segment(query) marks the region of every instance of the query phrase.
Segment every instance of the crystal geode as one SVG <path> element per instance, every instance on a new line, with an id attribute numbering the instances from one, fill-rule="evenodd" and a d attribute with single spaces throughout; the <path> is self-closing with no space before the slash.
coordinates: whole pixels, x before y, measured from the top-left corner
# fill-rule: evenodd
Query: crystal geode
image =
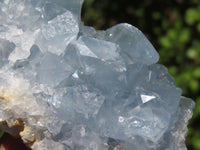
<path id="1" fill-rule="evenodd" d="M 176 87 L 173 77 L 169 75 L 168 70 L 163 66 L 157 63 L 159 56 L 154 48 L 140 30 L 133 26 L 125 23 L 119 24 L 104 31 L 97 31 L 91 27 L 84 26 L 80 19 L 81 6 L 84 0 L 0 0 L 0 119 L 1 123 L 6 122 L 9 127 L 21 127 L 18 133 L 26 144 L 28 144 L 34 150 L 133 150 L 181 150 L 186 149 L 184 140 L 187 130 L 187 122 L 191 118 L 194 102 L 190 99 L 181 96 L 181 89 Z"/>

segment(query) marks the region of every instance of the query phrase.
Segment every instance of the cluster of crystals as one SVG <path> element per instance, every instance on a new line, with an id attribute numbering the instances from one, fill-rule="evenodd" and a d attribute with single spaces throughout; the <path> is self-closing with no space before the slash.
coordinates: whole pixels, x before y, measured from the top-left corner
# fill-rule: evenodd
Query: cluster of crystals
<path id="1" fill-rule="evenodd" d="M 105 31 L 97 31 L 90 27 L 82 25 L 80 19 L 80 15 L 82 0 L 0 0 L 0 121 L 6 121 L 10 127 L 13 125 L 13 121 L 20 118 L 25 124 L 25 130 L 20 134 L 25 142 L 33 142 L 32 147 L 33 150 L 60 150 L 64 149 L 69 150 L 131 150 L 134 148 L 136 150 L 161 150 L 168 149 L 173 150 L 186 149 L 184 142 L 185 135 L 187 131 L 187 121 L 191 117 L 194 104 L 191 99 L 181 97 L 181 90 L 175 86 L 174 79 L 168 73 L 167 69 L 163 66 L 157 63 L 159 56 L 155 49 L 142 33 L 136 28 L 126 23 L 117 25 Z"/>

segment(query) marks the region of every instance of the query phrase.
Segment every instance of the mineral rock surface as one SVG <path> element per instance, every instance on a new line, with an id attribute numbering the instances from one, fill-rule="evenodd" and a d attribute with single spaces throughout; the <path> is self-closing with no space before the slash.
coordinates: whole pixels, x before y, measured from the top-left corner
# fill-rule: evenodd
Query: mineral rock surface
<path id="1" fill-rule="evenodd" d="M 6 121 L 9 127 L 16 126 L 18 121 L 23 122 L 19 134 L 25 143 L 29 144 L 33 150 L 134 150 L 181 150 L 186 149 L 184 141 L 187 130 L 187 121 L 191 118 L 194 102 L 190 99 L 181 96 L 181 89 L 175 86 L 173 77 L 169 75 L 167 69 L 163 66 L 157 63 L 159 56 L 154 48 L 140 30 L 133 26 L 125 23 L 117 25 L 105 31 L 97 31 L 91 27 L 84 26 L 80 19 L 81 6 L 84 0 L 0 0 L 0 122 Z"/>

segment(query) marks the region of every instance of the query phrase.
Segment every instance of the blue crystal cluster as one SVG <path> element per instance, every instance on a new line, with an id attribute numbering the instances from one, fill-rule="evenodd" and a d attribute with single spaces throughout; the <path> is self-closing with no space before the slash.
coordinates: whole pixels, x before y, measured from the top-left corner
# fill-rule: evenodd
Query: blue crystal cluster
<path id="1" fill-rule="evenodd" d="M 184 141 L 187 130 L 187 121 L 191 118 L 194 105 L 193 101 L 187 98 L 181 96 L 181 89 L 176 86 L 173 78 L 168 72 L 167 68 L 157 63 L 159 56 L 154 48 L 140 30 L 129 24 L 125 23 L 119 24 L 104 31 L 97 31 L 91 27 L 84 26 L 80 19 L 80 15 L 82 0 L 7 0 L 0 0 L 0 101 L 0 117 L 1 121 L 6 121 L 9 126 L 14 126 L 13 121 L 22 120 L 25 126 L 23 131 L 19 133 L 25 143 L 32 143 L 32 150 L 61 150 L 63 149 L 70 150 L 181 150 L 186 149 Z"/>

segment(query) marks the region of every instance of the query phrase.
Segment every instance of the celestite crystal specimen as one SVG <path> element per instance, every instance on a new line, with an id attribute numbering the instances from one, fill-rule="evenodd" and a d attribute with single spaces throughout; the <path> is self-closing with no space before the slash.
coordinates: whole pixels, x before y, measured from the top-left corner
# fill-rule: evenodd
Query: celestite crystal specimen
<path id="1" fill-rule="evenodd" d="M 6 123 L 10 127 L 21 127 L 18 131 L 24 142 L 30 145 L 33 150 L 182 150 L 186 149 L 184 141 L 187 130 L 187 122 L 191 118 L 194 102 L 190 99 L 181 96 L 181 89 L 176 86 L 173 78 L 168 73 L 167 69 L 163 66 L 157 63 L 159 56 L 155 49 L 143 34 L 137 28 L 125 23 L 117 25 L 105 31 L 97 31 L 90 27 L 85 26 L 81 23 L 80 18 L 81 6 L 84 0 L 0 0 L 0 121 Z"/>

